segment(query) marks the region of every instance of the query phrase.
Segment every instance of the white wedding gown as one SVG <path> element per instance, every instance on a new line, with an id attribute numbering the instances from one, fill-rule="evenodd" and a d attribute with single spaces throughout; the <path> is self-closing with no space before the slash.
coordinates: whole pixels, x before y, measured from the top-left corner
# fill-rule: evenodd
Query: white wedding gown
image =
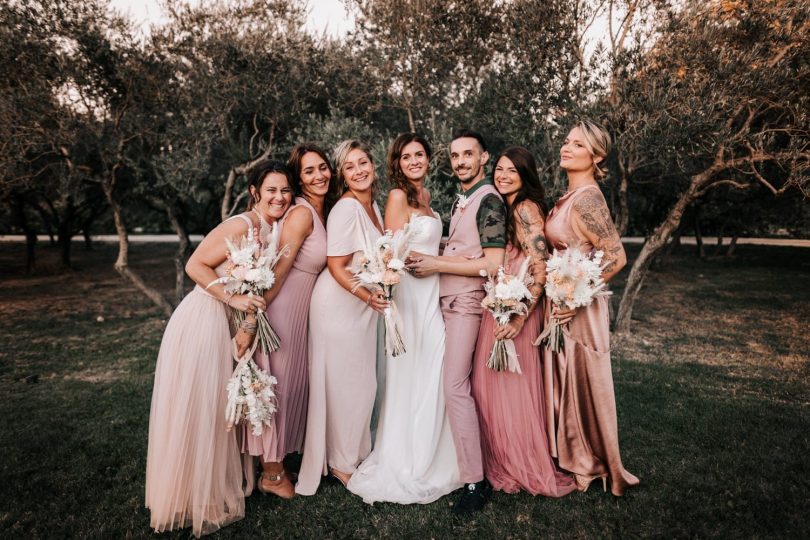
<path id="1" fill-rule="evenodd" d="M 393 296 L 402 317 L 401 332 L 407 353 L 386 359 L 385 386 L 374 448 L 353 474 L 347 488 L 368 503 L 381 501 L 405 504 L 432 502 L 461 486 L 456 455 L 446 411 L 442 382 L 442 372 L 445 341 L 445 329 L 439 302 L 439 274 L 423 278 L 417 278 L 402 272 L 400 283 L 394 289 Z M 412 250 L 437 256 L 443 227 L 438 217 L 420 216 L 411 219 L 411 226 L 417 228 L 410 246 Z"/>

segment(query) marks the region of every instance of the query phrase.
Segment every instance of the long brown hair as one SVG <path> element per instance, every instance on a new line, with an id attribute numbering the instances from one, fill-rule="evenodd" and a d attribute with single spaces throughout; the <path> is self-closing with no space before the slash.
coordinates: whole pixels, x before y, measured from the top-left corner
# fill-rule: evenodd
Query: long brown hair
<path id="1" fill-rule="evenodd" d="M 390 183 L 392 188 L 397 188 L 401 189 L 406 193 L 408 205 L 414 208 L 419 208 L 418 194 L 417 190 L 404 174 L 399 163 L 403 148 L 412 142 L 417 142 L 421 144 L 427 156 L 428 162 L 428 166 L 432 155 L 432 148 L 426 139 L 420 135 L 412 132 L 408 132 L 399 135 L 392 144 L 387 156 L 387 170 Z"/>
<path id="2" fill-rule="evenodd" d="M 519 204 L 525 200 L 533 201 L 540 209 L 544 217 L 547 213 L 544 188 L 540 180 L 535 159 L 528 149 L 518 146 L 513 146 L 507 148 L 500 153 L 494 163 L 496 167 L 502 157 L 508 158 L 514 165 L 521 179 L 521 187 L 511 205 L 505 200 L 507 206 L 506 229 L 507 237 L 513 245 L 518 246 L 514 213 Z"/>
<path id="3" fill-rule="evenodd" d="M 323 159 L 330 171 L 331 176 L 329 183 L 329 187 L 324 200 L 324 217 L 326 217 L 331 209 L 340 197 L 340 192 L 335 170 L 330 160 L 325 151 L 313 143 L 307 142 L 298 144 L 293 148 L 287 161 L 287 165 L 291 173 L 291 185 L 293 192 L 297 196 L 303 196 L 303 191 L 300 177 L 302 160 L 305 155 L 310 152 L 315 153 Z"/>

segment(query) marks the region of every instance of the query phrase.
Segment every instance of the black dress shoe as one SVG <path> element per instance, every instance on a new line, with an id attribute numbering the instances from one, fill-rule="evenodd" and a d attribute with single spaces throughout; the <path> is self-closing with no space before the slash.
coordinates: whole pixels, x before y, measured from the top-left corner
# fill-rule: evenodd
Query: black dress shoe
<path id="1" fill-rule="evenodd" d="M 469 483 L 464 486 L 462 496 L 457 502 L 453 509 L 454 514 L 460 516 L 469 515 L 482 509 L 489 497 L 492 489 L 488 481 L 485 479 L 476 483 Z"/>

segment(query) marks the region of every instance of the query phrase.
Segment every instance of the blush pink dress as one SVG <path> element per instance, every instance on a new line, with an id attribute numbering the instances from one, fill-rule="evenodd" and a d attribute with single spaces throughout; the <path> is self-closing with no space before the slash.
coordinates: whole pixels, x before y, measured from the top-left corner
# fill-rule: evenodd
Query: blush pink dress
<path id="1" fill-rule="evenodd" d="M 319 275 L 313 291 L 310 310 L 309 346 L 310 378 L 308 412 L 303 458 L 295 491 L 302 495 L 313 495 L 330 466 L 344 473 L 353 473 L 359 464 L 371 451 L 370 422 L 377 389 L 376 368 L 378 314 L 361 299 L 342 287 L 326 268 Z M 362 245 L 362 230 L 373 243 L 382 235 L 359 202 L 351 197 L 338 200 L 330 212 L 327 223 L 327 256 L 354 255 L 349 269 L 356 268 Z M 375 202 L 374 209 L 380 224 L 383 219 Z"/>
<path id="2" fill-rule="evenodd" d="M 191 526 L 194 536 L 211 533 L 228 524 L 244 517 L 243 476 L 241 458 L 234 430 L 227 432 L 224 412 L 227 399 L 226 386 L 234 368 L 228 310 L 225 305 L 197 285 L 183 300 L 173 313 L 164 332 L 156 365 L 150 415 L 145 486 L 145 506 L 151 510 L 150 523 L 157 533 Z M 226 260 L 214 270 L 219 277 L 225 274 Z M 243 215 L 235 217 L 245 219 L 248 226 L 253 226 L 248 218 Z"/>
<path id="3" fill-rule="evenodd" d="M 485 476 L 496 490 L 512 493 L 524 490 L 534 495 L 561 497 L 575 490 L 573 479 L 558 470 L 551 457 L 546 430 L 546 414 L 539 352 L 533 341 L 540 332 L 542 303 L 530 315 L 514 341 L 522 373 L 496 372 L 486 366 L 494 343 L 494 333 L 497 323 L 488 311 L 484 312 L 476 346 L 472 376 L 472 394 L 476 402 L 481 433 L 483 460 Z M 509 244 L 507 251 L 510 272 L 515 275 L 526 257 L 520 250 Z"/>
<path id="4" fill-rule="evenodd" d="M 627 487 L 638 485 L 640 481 L 624 468 L 620 457 L 616 407 L 611 367 L 609 335 L 609 307 L 607 297 L 598 297 L 591 305 L 578 309 L 574 317 L 564 330 L 564 350 L 556 354 L 543 347 L 543 371 L 545 391 L 547 428 L 552 455 L 558 458 L 560 467 L 573 473 L 587 477 L 609 475 L 612 494 L 622 495 Z M 546 221 L 545 234 L 548 245 L 556 250 L 578 245 L 585 253 L 593 249 L 593 245 L 573 231 L 571 214 L 575 201 L 589 189 L 599 191 L 598 185 L 587 185 L 567 193 L 559 200 Z M 546 322 L 551 308 L 547 300 Z"/>
<path id="5" fill-rule="evenodd" d="M 243 424 L 243 438 L 242 451 L 254 456 L 260 456 L 264 462 L 281 462 L 287 454 L 302 451 L 305 436 L 308 393 L 308 365 L 309 361 L 308 324 L 311 297 L 316 280 L 326 263 L 326 230 L 317 212 L 302 196 L 296 199 L 296 205 L 308 209 L 313 219 L 313 230 L 300 247 L 295 260 L 280 290 L 267 309 L 268 320 L 279 337 L 281 347 L 268 356 L 259 347 L 253 356 L 257 365 L 277 379 L 276 393 L 278 401 L 278 408 L 270 428 L 265 428 L 261 436 L 255 436 L 247 426 Z"/>

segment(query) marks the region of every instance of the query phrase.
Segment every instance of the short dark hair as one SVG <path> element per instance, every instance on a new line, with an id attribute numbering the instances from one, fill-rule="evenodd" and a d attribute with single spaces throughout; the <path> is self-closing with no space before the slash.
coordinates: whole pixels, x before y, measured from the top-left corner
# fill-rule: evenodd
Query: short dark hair
<path id="1" fill-rule="evenodd" d="M 487 151 L 486 143 L 483 136 L 479 132 L 472 130 L 468 128 L 456 128 L 453 132 L 451 141 L 461 138 L 473 138 L 477 140 L 483 151 Z"/>

